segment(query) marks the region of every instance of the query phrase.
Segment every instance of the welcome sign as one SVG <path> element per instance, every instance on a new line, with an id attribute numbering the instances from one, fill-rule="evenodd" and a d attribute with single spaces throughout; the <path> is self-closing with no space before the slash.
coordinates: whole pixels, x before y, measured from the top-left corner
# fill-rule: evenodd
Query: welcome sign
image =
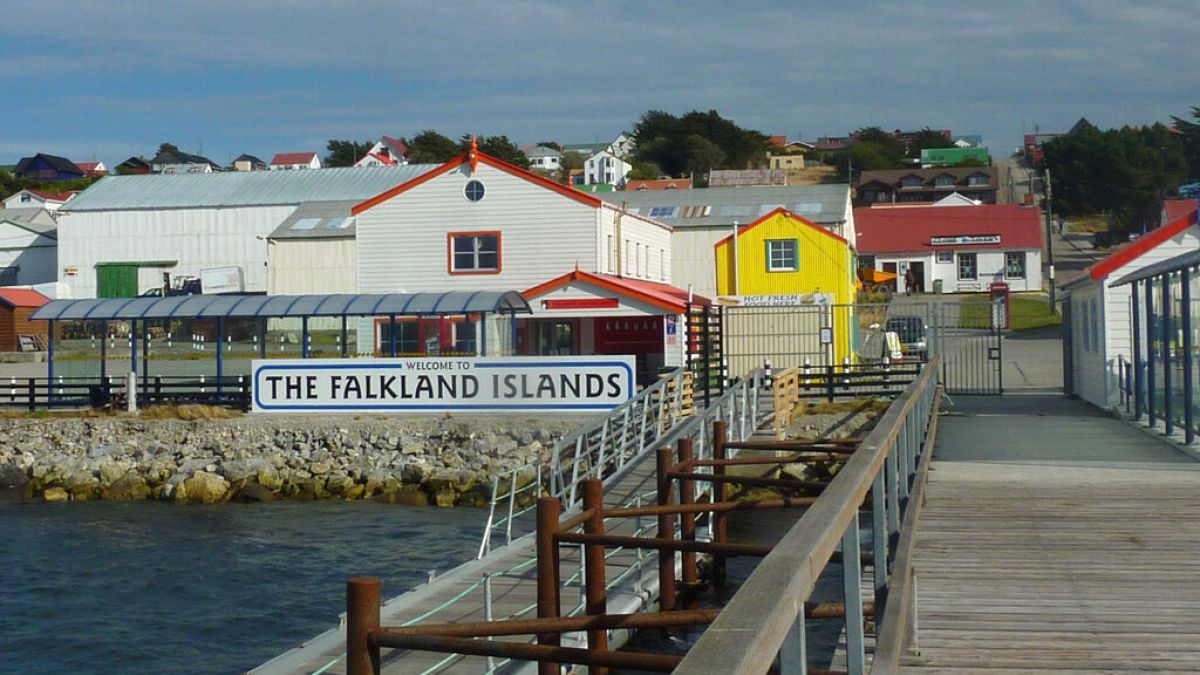
<path id="1" fill-rule="evenodd" d="M 252 384 L 253 412 L 309 412 L 585 412 L 610 410 L 634 396 L 634 356 L 574 356 L 570 357 L 511 357 L 360 359 L 289 359 L 253 360 Z"/>

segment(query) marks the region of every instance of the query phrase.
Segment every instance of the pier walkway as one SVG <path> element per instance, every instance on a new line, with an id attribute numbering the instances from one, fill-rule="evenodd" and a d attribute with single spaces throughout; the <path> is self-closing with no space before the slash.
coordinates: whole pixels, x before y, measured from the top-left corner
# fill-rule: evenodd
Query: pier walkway
<path id="1" fill-rule="evenodd" d="M 942 417 L 916 541 L 916 653 L 903 657 L 902 673 L 995 673 L 1200 672 L 1200 584 L 1196 584 L 1200 546 L 1200 462 L 1143 431 L 1059 394 L 1024 394 L 990 398 L 958 398 Z"/>

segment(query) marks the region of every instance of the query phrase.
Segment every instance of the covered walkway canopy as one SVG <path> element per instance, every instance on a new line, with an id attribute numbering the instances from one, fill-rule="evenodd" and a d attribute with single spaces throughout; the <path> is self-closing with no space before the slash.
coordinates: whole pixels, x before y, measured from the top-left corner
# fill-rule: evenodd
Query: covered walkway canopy
<path id="1" fill-rule="evenodd" d="M 36 311 L 31 320 L 129 320 L 183 318 L 262 318 L 364 316 L 402 316 L 492 313 L 532 313 L 531 307 L 518 291 L 457 291 L 438 293 L 430 292 L 383 294 L 283 295 L 272 296 L 258 295 L 202 295 L 105 299 L 53 300 Z"/>

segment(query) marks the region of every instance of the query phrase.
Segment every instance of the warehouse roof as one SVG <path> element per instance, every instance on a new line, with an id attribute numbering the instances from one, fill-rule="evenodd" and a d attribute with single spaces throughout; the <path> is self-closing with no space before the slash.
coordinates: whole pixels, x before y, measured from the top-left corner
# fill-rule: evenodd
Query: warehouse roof
<path id="1" fill-rule="evenodd" d="M 437 293 L 433 292 L 384 294 L 280 295 L 203 295 L 101 299 L 54 300 L 41 307 L 29 318 L 44 320 L 81 320 L 195 318 L 246 318 L 269 317 L 456 315 L 490 312 L 501 313 L 531 313 L 531 308 L 522 295 L 515 291 L 457 291 Z"/>
<path id="2" fill-rule="evenodd" d="M 391 167 L 334 168 L 309 171 L 278 171 L 226 172 L 202 174 L 159 174 L 104 177 L 82 192 L 59 210 L 63 213 L 120 210 L 289 205 L 312 201 L 365 200 L 435 169 L 437 165 L 404 165 Z"/>
<path id="3" fill-rule="evenodd" d="M 600 199 L 619 206 L 624 203 L 628 210 L 678 228 L 730 225 L 734 222 L 747 223 L 782 207 L 818 224 L 834 224 L 848 220 L 849 186 L 845 184 L 822 185 L 773 187 L 732 187 L 683 190 L 629 191 L 596 194 Z"/>

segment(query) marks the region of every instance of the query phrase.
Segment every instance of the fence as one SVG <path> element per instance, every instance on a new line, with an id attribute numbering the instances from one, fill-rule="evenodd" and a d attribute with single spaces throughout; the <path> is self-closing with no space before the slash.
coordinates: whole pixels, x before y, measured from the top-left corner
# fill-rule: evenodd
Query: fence
<path id="1" fill-rule="evenodd" d="M 24 408 L 31 411 L 61 408 L 102 407 L 106 405 L 123 406 L 127 397 L 126 384 L 119 378 L 21 378 L 9 377 L 7 383 L 0 379 L 0 407 Z M 196 403 L 234 407 L 248 410 L 250 406 L 250 383 L 248 377 L 234 376 L 219 378 L 202 376 L 187 377 L 154 376 L 138 380 L 137 397 L 138 405 Z"/>

